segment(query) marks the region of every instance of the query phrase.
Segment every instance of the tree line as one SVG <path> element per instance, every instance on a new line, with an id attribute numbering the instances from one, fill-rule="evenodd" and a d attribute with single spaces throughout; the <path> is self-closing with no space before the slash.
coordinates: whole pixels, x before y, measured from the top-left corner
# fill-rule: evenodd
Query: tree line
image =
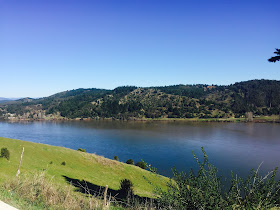
<path id="1" fill-rule="evenodd" d="M 120 119 L 143 118 L 218 118 L 239 117 L 243 115 L 247 112 L 251 112 L 255 115 L 272 115 L 279 114 L 280 110 L 280 81 L 272 80 L 250 80 L 252 81 L 241 82 L 226 86 L 210 85 L 180 85 L 156 87 L 140 88 L 133 86 L 127 86 L 119 87 L 113 90 L 93 89 L 80 89 L 68 91 L 44 98 L 25 102 L 18 102 L 1 105 L 0 109 L 3 114 L 3 112 L 14 113 L 20 115 L 24 113 L 36 110 L 43 110 L 47 114 L 59 113 L 62 117 L 71 118 L 113 118 Z"/>

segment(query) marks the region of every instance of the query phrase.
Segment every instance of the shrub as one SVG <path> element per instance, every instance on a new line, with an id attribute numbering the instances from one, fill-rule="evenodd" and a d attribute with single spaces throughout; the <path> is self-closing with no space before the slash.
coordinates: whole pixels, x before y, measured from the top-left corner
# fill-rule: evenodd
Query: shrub
<path id="1" fill-rule="evenodd" d="M 202 147 L 204 157 L 204 161 L 201 163 L 193 152 L 194 157 L 198 163 L 199 169 L 196 173 L 191 169 L 189 173 L 179 172 L 174 168 L 173 170 L 174 178 L 170 180 L 167 186 L 167 191 L 158 189 L 158 203 L 160 209 L 238 209 L 270 209 L 279 205 L 280 203 L 280 181 L 276 182 L 275 179 L 277 168 L 269 173 L 264 177 L 260 177 L 257 170 L 251 170 L 251 175 L 244 181 L 240 177 L 239 179 L 232 174 L 232 178 L 230 182 L 230 188 L 223 188 L 224 184 L 219 176 L 217 175 L 218 169 L 208 162 L 208 158 Z"/>
<path id="2" fill-rule="evenodd" d="M 119 192 L 122 197 L 128 197 L 133 195 L 133 186 L 132 182 L 128 179 L 124 179 L 120 181 L 120 185 Z"/>
<path id="3" fill-rule="evenodd" d="M 86 152 L 86 150 L 81 148 L 78 148 L 77 151 Z"/>
<path id="4" fill-rule="evenodd" d="M 129 159 L 125 162 L 128 164 L 132 164 L 133 166 L 134 162 L 132 159 Z"/>
<path id="5" fill-rule="evenodd" d="M 6 148 L 1 148 L 1 157 L 6 158 L 8 161 L 10 158 L 10 153 L 8 149 Z"/>
<path id="6" fill-rule="evenodd" d="M 49 164 L 53 164 L 53 160 L 52 162 L 51 160 Z"/>
<path id="7" fill-rule="evenodd" d="M 276 182 L 275 177 L 277 172 L 277 168 L 270 172 L 264 177 L 259 176 L 258 172 L 259 168 L 257 170 L 251 169 L 251 173 L 245 181 L 240 178 L 238 179 L 232 175 L 231 184 L 230 190 L 228 194 L 228 200 L 229 204 L 234 205 L 239 204 L 245 209 L 271 209 L 277 206 L 279 206 L 280 202 L 280 180 Z"/>
<path id="8" fill-rule="evenodd" d="M 64 166 L 66 165 L 66 162 L 64 161 L 60 164 Z"/>
<path id="9" fill-rule="evenodd" d="M 199 162 L 198 158 L 194 154 L 194 156 L 199 166 L 200 167 L 196 175 L 192 169 L 188 174 L 183 172 L 179 173 L 174 167 L 173 171 L 174 177 L 174 181 L 170 180 L 168 184 L 168 191 L 160 191 L 160 197 L 159 202 L 162 207 L 170 206 L 171 208 L 178 209 L 224 209 L 224 201 L 221 192 L 221 188 L 220 177 L 217 176 L 217 169 L 213 166 L 208 163 L 207 157 L 203 149 L 204 157 L 204 163 Z"/>
<path id="10" fill-rule="evenodd" d="M 146 169 L 146 164 L 145 163 L 140 161 L 141 162 L 138 162 L 134 165 L 137 166 L 143 169 Z"/>
<path id="11" fill-rule="evenodd" d="M 119 160 L 118 156 L 114 156 L 114 160 L 118 161 Z"/>

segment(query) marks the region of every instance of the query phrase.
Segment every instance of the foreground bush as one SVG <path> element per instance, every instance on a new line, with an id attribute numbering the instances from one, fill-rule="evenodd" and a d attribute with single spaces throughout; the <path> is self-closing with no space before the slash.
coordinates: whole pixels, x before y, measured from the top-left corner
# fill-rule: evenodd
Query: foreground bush
<path id="1" fill-rule="evenodd" d="M 119 192 L 123 198 L 124 197 L 127 198 L 127 197 L 131 197 L 133 194 L 133 186 L 132 182 L 128 179 L 124 179 L 120 181 L 120 185 Z"/>
<path id="2" fill-rule="evenodd" d="M 209 163 L 208 158 L 202 147 L 202 151 L 204 155 L 204 161 L 201 163 L 195 155 L 194 156 L 199 166 L 198 172 L 196 173 L 192 170 L 188 173 L 179 173 L 175 168 L 173 169 L 174 179 L 170 180 L 168 184 L 168 190 L 164 191 L 158 188 L 158 208 L 167 209 L 268 209 L 276 207 L 280 204 L 280 181 L 276 182 L 275 179 L 277 168 L 269 173 L 264 177 L 260 177 L 258 171 L 251 170 L 250 176 L 244 181 L 243 179 L 232 176 L 229 189 L 225 189 L 220 177 L 217 175 L 218 169 Z"/>
<path id="3" fill-rule="evenodd" d="M 6 148 L 1 148 L 1 156 L 0 157 L 6 158 L 8 161 L 10 158 L 10 153 L 8 149 Z"/>

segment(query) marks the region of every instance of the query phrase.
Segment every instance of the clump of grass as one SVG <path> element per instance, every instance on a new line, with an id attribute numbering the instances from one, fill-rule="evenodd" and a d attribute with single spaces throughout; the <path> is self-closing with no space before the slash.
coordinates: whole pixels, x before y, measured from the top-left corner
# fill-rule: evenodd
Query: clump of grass
<path id="1" fill-rule="evenodd" d="M 48 208 L 57 209 L 95 209 L 100 207 L 100 201 L 92 196 L 85 196 L 74 193 L 71 186 L 58 186 L 54 184 L 50 180 L 45 177 L 45 172 L 36 173 L 31 176 L 25 176 L 13 179 L 6 182 L 2 185 L 2 190 L 8 191 L 10 194 L 10 196 L 17 197 L 24 200 L 26 205 L 27 202 L 29 206 L 39 207 L 45 209 L 50 209 Z"/>
<path id="2" fill-rule="evenodd" d="M 66 162 L 64 161 L 60 164 L 64 166 L 66 165 Z"/>

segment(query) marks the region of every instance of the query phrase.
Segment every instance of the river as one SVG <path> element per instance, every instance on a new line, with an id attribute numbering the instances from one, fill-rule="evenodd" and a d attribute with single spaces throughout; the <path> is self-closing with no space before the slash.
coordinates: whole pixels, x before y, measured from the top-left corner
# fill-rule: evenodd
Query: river
<path id="1" fill-rule="evenodd" d="M 168 176 L 172 176 L 171 168 L 174 166 L 180 171 L 188 171 L 191 167 L 196 168 L 197 166 L 192 154 L 192 150 L 199 158 L 202 158 L 202 153 L 200 148 L 203 146 L 211 163 L 218 167 L 220 174 L 226 177 L 230 176 L 231 169 L 236 174 L 243 176 L 247 175 L 252 167 L 256 169 L 262 161 L 261 170 L 263 174 L 280 165 L 280 124 L 262 123 L 247 123 L 183 122 L 130 122 L 108 121 L 93 121 L 87 122 L 83 121 L 51 122 L 8 122 L 2 121 L 0 124 L 0 136 L 4 137 L 29 141 L 70 148 L 75 150 L 79 148 L 84 148 L 87 152 L 113 159 L 116 154 L 122 162 L 131 158 L 136 162 L 143 160 L 148 163 L 157 168 L 159 173 Z"/>

